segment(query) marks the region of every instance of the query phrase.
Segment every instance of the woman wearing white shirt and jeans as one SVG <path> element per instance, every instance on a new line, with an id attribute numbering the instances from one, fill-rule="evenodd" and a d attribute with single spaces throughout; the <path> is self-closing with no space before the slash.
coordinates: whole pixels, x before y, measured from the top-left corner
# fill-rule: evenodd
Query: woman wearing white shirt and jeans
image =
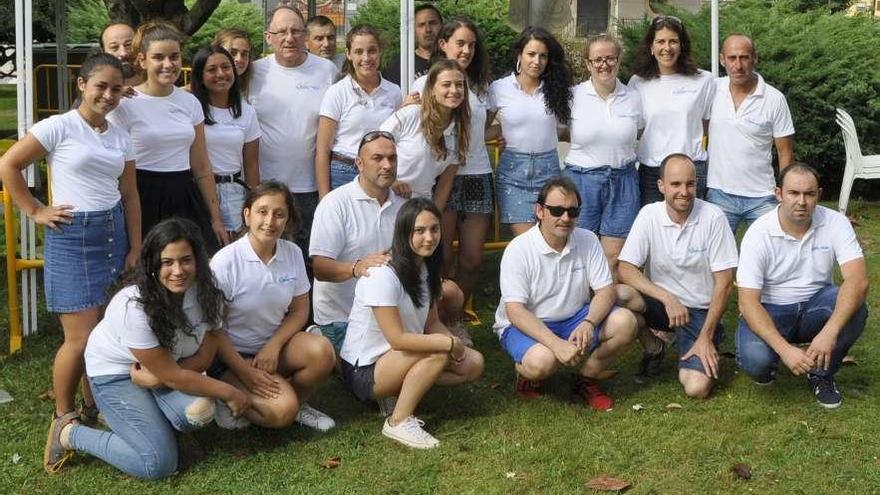
<path id="1" fill-rule="evenodd" d="M 321 105 L 317 139 L 317 151 L 315 162 L 318 191 L 321 198 L 330 191 L 353 180 L 358 174 L 355 159 L 360 141 L 365 132 L 377 129 L 403 103 L 399 86 L 384 79 L 378 71 L 383 47 L 378 32 L 370 25 L 359 25 L 351 29 L 346 36 L 346 60 L 343 70 L 345 77 L 330 87 L 324 95 Z"/>
<path id="2" fill-rule="evenodd" d="M 463 345 L 462 341 L 452 335 L 438 317 L 436 304 L 441 292 L 441 255 L 439 251 L 441 212 L 432 201 L 424 198 L 412 198 L 401 207 L 396 220 L 389 265 L 370 268 L 368 275 L 358 280 L 348 328 L 340 354 L 344 384 L 358 399 L 365 401 L 397 396 L 396 403 L 382 430 L 383 435 L 414 448 L 428 449 L 438 446 L 440 442 L 422 428 L 423 422 L 412 415 L 426 393 L 435 385 L 455 385 L 476 380 L 482 373 L 484 361 L 480 353 Z"/>
<path id="3" fill-rule="evenodd" d="M 99 320 L 107 289 L 126 265 L 133 266 L 141 250 L 140 203 L 135 182 L 135 168 L 130 138 L 124 130 L 108 122 L 105 117 L 119 103 L 124 87 L 121 63 L 108 53 L 89 57 L 82 65 L 76 82 L 81 94 L 77 109 L 37 122 L 27 135 L 0 158 L 0 172 L 4 186 L 22 210 L 38 224 L 45 225 L 44 282 L 48 310 L 59 315 L 65 338 L 56 355 L 52 370 L 56 418 L 73 412 L 76 389 L 83 375 L 83 354 L 88 336 Z M 46 207 L 30 193 L 20 171 L 46 156 L 51 170 L 52 205 Z M 86 381 L 82 379 L 84 401 L 83 420 L 92 422 L 97 419 L 97 411 Z"/>
<path id="4" fill-rule="evenodd" d="M 261 130 L 253 107 L 242 100 L 238 76 L 235 71 L 234 59 L 224 48 L 215 45 L 200 49 L 193 58 L 191 91 L 201 104 L 205 118 L 205 140 L 215 180 L 219 205 L 225 227 L 230 236 L 241 228 L 241 213 L 245 195 L 248 189 L 255 187 L 260 182 L 259 169 L 259 141 Z"/>
<path id="5" fill-rule="evenodd" d="M 657 185 L 660 165 L 664 158 L 675 153 L 685 154 L 694 161 L 697 173 L 697 196 L 705 200 L 707 189 L 707 152 L 703 145 L 703 136 L 707 128 L 715 91 L 714 78 L 711 73 L 698 69 L 691 56 L 691 41 L 686 29 L 677 17 L 661 15 L 654 18 L 637 49 L 629 86 L 640 95 L 644 114 L 645 126 L 637 151 L 639 169 L 642 205 L 663 200 Z"/>

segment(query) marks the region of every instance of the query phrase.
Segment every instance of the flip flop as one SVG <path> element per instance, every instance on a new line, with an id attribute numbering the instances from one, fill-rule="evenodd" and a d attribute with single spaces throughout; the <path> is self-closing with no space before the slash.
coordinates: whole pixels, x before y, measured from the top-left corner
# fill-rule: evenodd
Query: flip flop
<path id="1" fill-rule="evenodd" d="M 61 445 L 60 438 L 62 429 L 73 421 L 79 419 L 79 414 L 75 411 L 71 411 L 59 417 L 54 417 L 50 425 L 47 440 L 44 451 L 44 468 L 50 475 L 58 472 L 66 460 L 70 458 L 73 454 L 73 450 L 66 449 Z"/>

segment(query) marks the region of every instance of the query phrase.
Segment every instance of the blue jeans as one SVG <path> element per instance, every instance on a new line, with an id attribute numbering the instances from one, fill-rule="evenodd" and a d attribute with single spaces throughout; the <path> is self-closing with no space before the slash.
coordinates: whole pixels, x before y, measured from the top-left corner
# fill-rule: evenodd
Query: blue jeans
<path id="1" fill-rule="evenodd" d="M 111 431 L 103 431 L 80 425 L 73 426 L 70 435 L 70 442 L 74 449 L 90 453 L 128 474 L 140 478 L 155 480 L 169 477 L 177 468 L 179 454 L 174 431 L 189 431 L 201 427 L 205 424 L 192 424 L 184 411 L 197 397 L 168 388 L 146 389 L 135 385 L 127 374 L 88 377 L 96 403 Z"/>
<path id="2" fill-rule="evenodd" d="M 770 315 L 780 334 L 790 343 L 809 343 L 821 331 L 834 310 L 839 288 L 831 284 L 820 290 L 805 302 L 785 305 L 762 304 Z M 752 332 L 744 320 L 740 318 L 736 339 L 737 359 L 739 367 L 754 380 L 760 383 L 770 382 L 776 372 L 779 356 L 765 341 Z M 843 358 L 864 330 L 868 314 L 867 307 L 864 303 L 841 330 L 831 357 L 830 369 L 813 369 L 809 373 L 821 376 L 833 376 L 840 367 Z"/>
<path id="3" fill-rule="evenodd" d="M 552 178 L 561 175 L 557 150 L 555 149 L 540 153 L 522 153 L 505 149 L 501 155 L 496 175 L 496 192 L 500 213 L 500 221 L 507 224 L 520 223 L 535 223 L 535 205 L 539 193 L 544 184 Z"/>
<path id="4" fill-rule="evenodd" d="M 331 160 L 330 167 L 331 190 L 337 189 L 339 187 L 353 181 L 358 174 L 356 166 L 336 160 Z"/>
<path id="5" fill-rule="evenodd" d="M 584 168 L 566 164 L 563 174 L 575 184 L 581 196 L 581 213 L 577 220 L 578 226 L 594 232 L 597 236 L 607 236 L 619 238 L 625 238 L 628 234 L 640 208 L 639 175 L 633 164 L 629 164 L 621 168 L 612 168 L 607 166 L 591 168 Z"/>
<path id="6" fill-rule="evenodd" d="M 772 210 L 776 207 L 777 203 L 775 196 L 751 197 L 740 196 L 726 193 L 718 189 L 710 188 L 707 194 L 707 201 L 716 205 L 723 210 L 727 218 L 732 231 L 735 235 L 740 223 L 745 222 L 747 226 L 764 214 Z"/>
<path id="7" fill-rule="evenodd" d="M 688 308 L 689 321 L 686 325 L 672 329 L 669 326 L 668 314 L 663 303 L 652 297 L 642 294 L 646 306 L 644 317 L 649 327 L 656 330 L 668 332 L 675 332 L 679 360 L 678 361 L 678 369 L 690 369 L 706 373 L 701 361 L 698 356 L 691 356 L 685 362 L 680 359 L 690 351 L 700 334 L 706 319 L 708 310 L 700 308 Z M 713 336 L 713 343 L 717 349 L 723 336 L 723 327 L 719 321 Z"/>

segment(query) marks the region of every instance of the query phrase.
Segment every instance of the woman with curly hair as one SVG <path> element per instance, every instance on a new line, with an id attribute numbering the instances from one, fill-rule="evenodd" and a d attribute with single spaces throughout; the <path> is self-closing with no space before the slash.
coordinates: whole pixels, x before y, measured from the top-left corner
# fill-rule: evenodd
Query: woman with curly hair
<path id="1" fill-rule="evenodd" d="M 637 156 L 639 164 L 641 205 L 662 200 L 657 184 L 660 164 L 666 156 L 676 153 L 686 154 L 695 162 L 697 173 L 697 195 L 705 199 L 707 190 L 707 152 L 703 145 L 703 136 L 707 128 L 715 90 L 714 79 L 711 73 L 698 69 L 691 56 L 691 40 L 681 20 L 676 17 L 663 15 L 654 18 L 637 49 L 633 66 L 633 75 L 627 85 L 640 95 L 646 125 L 637 149 Z"/>
<path id="2" fill-rule="evenodd" d="M 557 149 L 557 127 L 568 124 L 571 116 L 572 74 L 562 46 L 548 31 L 539 27 L 528 27 L 519 35 L 512 50 L 517 65 L 513 73 L 492 83 L 489 90 L 489 123 L 497 116 L 501 125 L 501 132 L 506 144 L 497 169 L 496 181 L 501 223 L 508 224 L 514 236 L 524 232 L 535 223 L 534 205 L 540 190 L 549 179 L 561 174 Z"/>
<path id="3" fill-rule="evenodd" d="M 45 464 L 58 468 L 76 449 L 91 454 L 132 476 L 147 479 L 163 479 L 177 470 L 178 454 L 175 431 L 188 431 L 204 426 L 214 418 L 214 399 L 224 401 L 235 415 L 240 415 L 251 406 L 250 398 L 246 393 L 227 383 L 203 375 L 214 359 L 219 343 L 214 331 L 223 325 L 225 302 L 223 292 L 215 285 L 204 244 L 198 227 L 187 219 L 173 218 L 158 223 L 147 235 L 136 267 L 123 278 L 105 310 L 104 317 L 91 333 L 85 352 L 86 373 L 97 404 L 106 421 L 109 431 L 95 429 L 75 423 L 76 413 L 68 413 L 52 421 L 44 454 Z"/>

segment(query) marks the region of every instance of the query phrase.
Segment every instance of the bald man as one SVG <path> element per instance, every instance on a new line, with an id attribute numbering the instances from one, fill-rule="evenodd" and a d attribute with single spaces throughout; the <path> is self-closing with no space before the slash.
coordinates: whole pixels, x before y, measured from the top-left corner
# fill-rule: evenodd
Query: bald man
<path id="1" fill-rule="evenodd" d="M 124 85 L 131 87 L 135 86 L 143 82 L 143 76 L 137 73 L 133 64 L 134 60 L 133 41 L 134 31 L 131 26 L 123 23 L 113 23 L 106 26 L 102 32 L 100 38 L 100 46 L 102 51 L 111 55 L 119 59 L 123 66 L 123 75 L 125 79 Z"/>

